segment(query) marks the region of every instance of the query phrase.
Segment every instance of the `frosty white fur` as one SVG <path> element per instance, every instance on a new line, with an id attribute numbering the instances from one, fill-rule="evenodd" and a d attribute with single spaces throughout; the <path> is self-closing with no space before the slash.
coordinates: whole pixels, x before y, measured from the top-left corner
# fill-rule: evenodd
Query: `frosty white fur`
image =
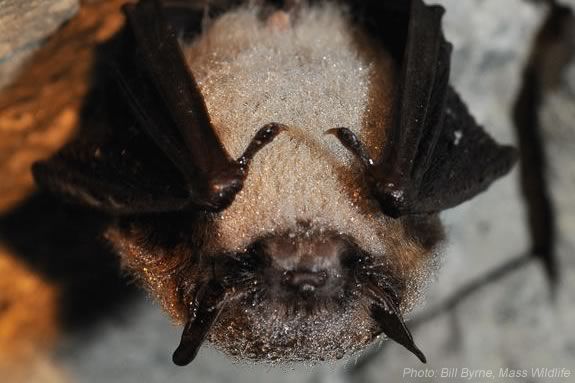
<path id="1" fill-rule="evenodd" d="M 390 121 L 396 68 L 386 51 L 353 26 L 347 18 L 345 9 L 331 3 L 302 10 L 287 29 L 270 27 L 260 15 L 260 8 L 242 7 L 213 21 L 197 40 L 184 48 L 189 64 L 205 98 L 211 119 L 224 146 L 234 158 L 239 157 L 259 128 L 270 122 L 282 123 L 290 127 L 255 157 L 243 189 L 229 208 L 217 215 L 207 228 L 205 249 L 214 253 L 223 250 L 239 251 L 259 236 L 271 233 L 301 230 L 301 222 L 312 223 L 307 229 L 315 232 L 327 230 L 350 235 L 367 251 L 384 254 L 387 244 L 399 239 L 401 230 L 398 223 L 383 216 L 368 194 L 357 161 L 333 136 L 323 134 L 329 128 L 348 127 L 362 138 L 374 156 L 380 151 Z"/>

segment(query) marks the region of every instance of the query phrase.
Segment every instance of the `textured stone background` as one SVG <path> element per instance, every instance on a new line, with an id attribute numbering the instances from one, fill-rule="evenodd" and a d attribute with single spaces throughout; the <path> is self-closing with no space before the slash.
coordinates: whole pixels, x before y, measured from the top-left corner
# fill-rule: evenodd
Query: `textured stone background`
<path id="1" fill-rule="evenodd" d="M 27 381 L 113 382 L 259 382 L 365 382 L 402 381 L 405 367 L 438 369 L 448 367 L 491 369 L 498 373 L 499 368 L 529 369 L 533 367 L 570 368 L 575 380 L 575 309 L 575 124 L 575 21 L 571 17 L 564 32 L 545 46 L 557 45 L 550 52 L 560 51 L 560 60 L 550 53 L 536 68 L 542 79 L 554 78 L 542 85 L 538 119 L 547 162 L 544 175 L 554 209 L 557 227 L 556 258 L 561 275 L 553 295 L 542 264 L 529 255 L 531 247 L 526 208 L 521 192 L 518 170 L 496 184 L 485 194 L 444 214 L 449 236 L 442 271 L 429 292 L 427 302 L 411 319 L 415 338 L 430 362 L 425 367 L 398 345 L 383 343 L 349 361 L 321 367 L 289 366 L 282 369 L 234 364 L 212 349 L 203 349 L 194 364 L 184 369 L 174 367 L 169 360 L 181 329 L 173 327 L 163 313 L 140 294 L 131 293 L 122 310 L 115 310 L 87 326 L 61 331 L 55 350 L 39 362 Z M 447 37 L 454 45 L 452 80 L 478 120 L 501 142 L 517 142 L 511 112 L 524 82 L 522 74 L 533 54 L 535 38 L 548 16 L 548 8 L 543 1 L 507 0 L 440 0 L 446 8 L 445 29 Z M 74 1 L 37 1 L 52 10 L 41 32 L 19 35 L 17 40 L 6 39 L 0 32 L 0 84 L 11 78 L 3 66 L 21 67 L 11 62 L 18 59 L 19 47 L 33 47 L 76 10 Z M 0 1 L 0 27 L 8 9 L 18 2 Z M 574 0 L 565 0 L 565 4 L 575 8 Z M 420 381 L 441 381 L 437 377 Z M 55 299 L 49 293 L 46 302 Z M 532 378 L 534 382 L 551 380 Z M 2 314 L 0 298 L 0 324 Z"/>
<path id="2" fill-rule="evenodd" d="M 21 66 L 24 61 L 41 45 L 42 41 L 59 27 L 61 23 L 74 15 L 79 7 L 78 0 L 30 0 L 26 1 L 16 0 L 1 0 L 0 5 L 0 87 L 4 85 L 11 79 Z"/>

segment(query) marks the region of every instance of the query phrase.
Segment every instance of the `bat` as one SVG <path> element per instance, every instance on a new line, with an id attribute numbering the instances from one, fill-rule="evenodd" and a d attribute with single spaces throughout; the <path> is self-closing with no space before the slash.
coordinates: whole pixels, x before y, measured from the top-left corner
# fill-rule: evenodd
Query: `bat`
<path id="1" fill-rule="evenodd" d="M 107 213 L 113 219 L 105 235 L 130 270 L 184 329 L 172 361 L 178 365 L 189 365 L 206 339 L 233 357 L 263 361 L 318 361 L 338 359 L 358 351 L 382 334 L 405 347 L 425 363 L 426 357 L 416 345 L 404 319 L 420 299 L 437 266 L 438 246 L 445 237 L 437 213 L 471 199 L 511 169 L 517 157 L 514 148 L 497 144 L 475 121 L 449 82 L 451 46 L 445 39 L 441 29 L 442 7 L 425 5 L 422 1 L 216 1 L 206 7 L 198 2 L 141 0 L 124 8 L 127 23 L 121 32 L 101 48 L 93 89 L 86 101 L 78 135 L 50 159 L 33 165 L 34 180 L 43 188 L 66 199 Z"/>

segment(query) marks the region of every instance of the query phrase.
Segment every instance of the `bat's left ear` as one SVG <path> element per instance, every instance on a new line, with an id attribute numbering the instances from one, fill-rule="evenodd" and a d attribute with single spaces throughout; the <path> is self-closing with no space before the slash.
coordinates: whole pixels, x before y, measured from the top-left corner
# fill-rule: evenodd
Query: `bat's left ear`
<path id="1" fill-rule="evenodd" d="M 411 214 L 435 213 L 455 206 L 473 197 L 484 190 L 495 180 L 508 172 L 516 160 L 516 152 L 512 147 L 498 145 L 475 121 L 460 98 L 448 83 L 450 66 L 451 46 L 445 39 L 441 29 L 442 7 L 425 5 L 421 0 L 413 0 L 408 18 L 407 35 L 401 66 L 402 70 L 395 122 L 391 128 L 382 156 L 376 161 L 369 158 L 365 149 L 354 134 L 341 127 L 335 133 L 344 145 L 358 156 L 365 165 L 372 192 L 385 214 L 394 217 Z"/>

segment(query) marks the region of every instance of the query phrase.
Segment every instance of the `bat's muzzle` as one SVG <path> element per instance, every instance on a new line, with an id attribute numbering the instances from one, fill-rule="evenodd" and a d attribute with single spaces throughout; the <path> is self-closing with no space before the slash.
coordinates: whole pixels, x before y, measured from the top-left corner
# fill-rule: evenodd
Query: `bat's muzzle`
<path id="1" fill-rule="evenodd" d="M 261 256 L 265 259 L 263 267 L 263 277 L 270 293 L 280 299 L 287 299 L 291 301 L 295 299 L 306 300 L 334 298 L 342 294 L 348 271 L 344 266 L 343 259 L 348 251 L 347 243 L 342 237 L 335 235 L 324 236 L 320 235 L 291 234 L 270 237 L 261 241 Z"/>

